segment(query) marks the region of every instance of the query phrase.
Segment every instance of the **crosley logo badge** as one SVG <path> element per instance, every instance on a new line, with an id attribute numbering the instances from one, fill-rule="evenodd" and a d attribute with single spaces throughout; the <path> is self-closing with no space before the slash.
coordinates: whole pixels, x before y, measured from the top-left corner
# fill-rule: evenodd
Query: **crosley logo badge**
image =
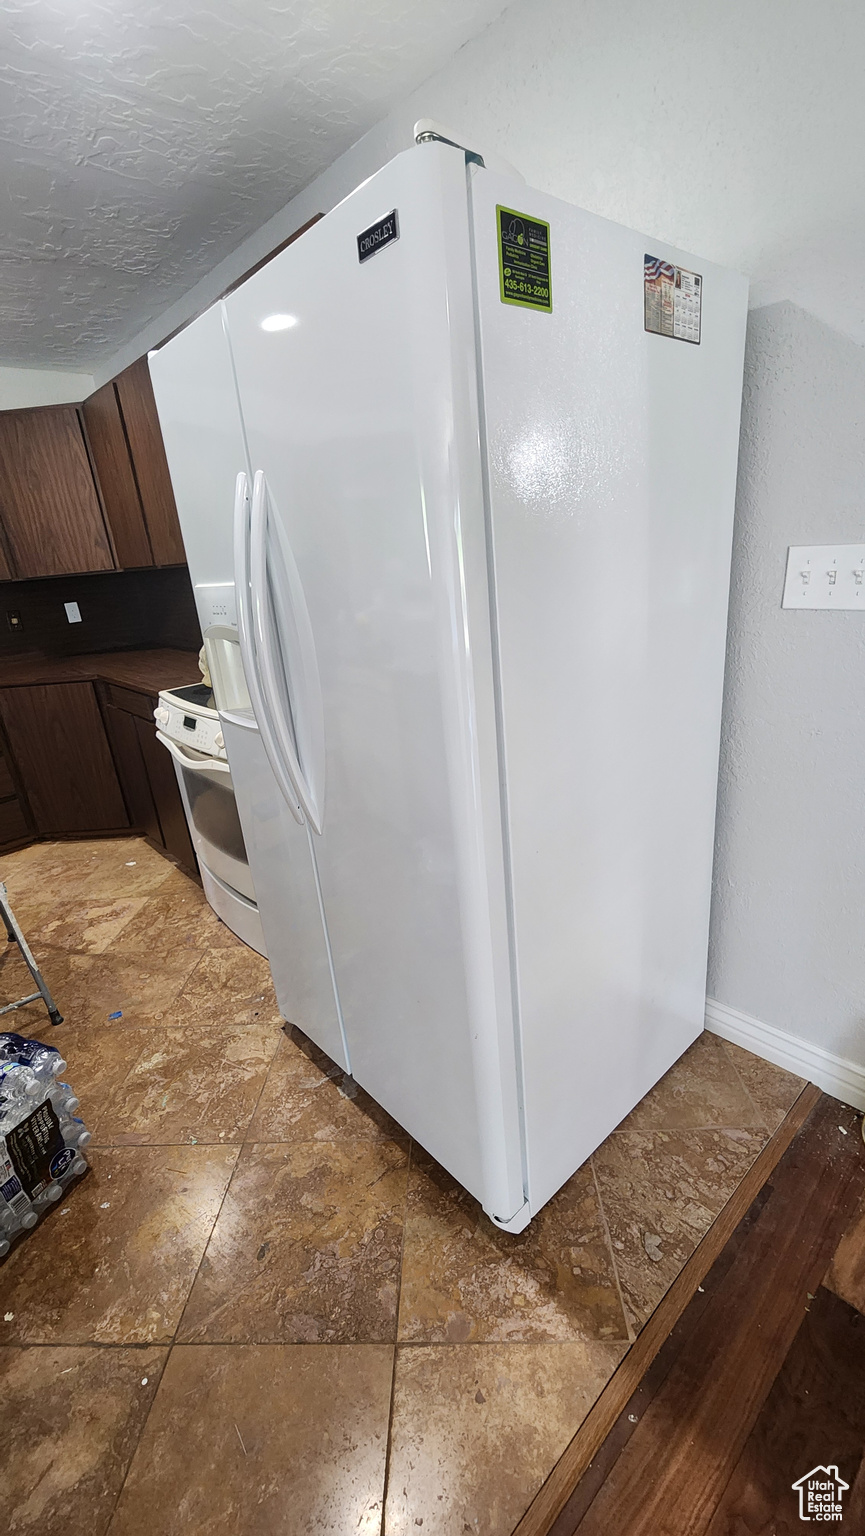
<path id="1" fill-rule="evenodd" d="M 792 1484 L 792 1489 L 799 1494 L 799 1516 L 802 1521 L 841 1522 L 843 1517 L 842 1508 L 843 1493 L 850 1487 L 840 1476 L 836 1465 L 828 1466 L 819 1465 Z"/>
<path id="2" fill-rule="evenodd" d="M 399 228 L 398 213 L 395 209 L 357 236 L 358 259 L 361 263 L 389 244 L 399 239 Z"/>

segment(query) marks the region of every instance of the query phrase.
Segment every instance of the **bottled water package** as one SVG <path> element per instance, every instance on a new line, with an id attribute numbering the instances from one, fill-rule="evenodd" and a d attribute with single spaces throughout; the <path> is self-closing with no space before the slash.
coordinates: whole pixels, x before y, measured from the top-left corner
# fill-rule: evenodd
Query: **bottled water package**
<path id="1" fill-rule="evenodd" d="M 0 1034 L 0 1260 L 18 1235 L 36 1225 L 46 1210 L 63 1195 L 65 1188 L 88 1168 L 82 1150 L 92 1139 L 82 1120 L 75 1115 L 80 1103 L 68 1085 L 57 1078 L 67 1065 L 57 1050 L 13 1034 Z"/>
<path id="2" fill-rule="evenodd" d="M 50 1081 L 51 1078 L 59 1076 L 67 1064 L 57 1049 L 37 1041 L 33 1041 L 14 1033 L 0 1033 L 0 1071 L 8 1063 L 28 1066 L 40 1080 Z"/>

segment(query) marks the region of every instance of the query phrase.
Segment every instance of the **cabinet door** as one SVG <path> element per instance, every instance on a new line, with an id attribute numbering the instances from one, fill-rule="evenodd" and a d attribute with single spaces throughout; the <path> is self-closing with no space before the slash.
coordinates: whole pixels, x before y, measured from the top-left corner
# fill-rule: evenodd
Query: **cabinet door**
<path id="1" fill-rule="evenodd" d="M 135 716 L 108 703 L 103 703 L 103 713 L 111 747 L 132 826 L 142 831 L 156 843 L 163 844 L 161 827 L 137 732 Z"/>
<path id="2" fill-rule="evenodd" d="M 59 406 L 0 413 L 0 514 L 13 575 L 20 578 L 114 569 L 114 562 L 76 406 Z"/>
<path id="3" fill-rule="evenodd" d="M 8 749 L 4 742 L 0 740 L 0 803 L 0 851 L 17 846 L 24 842 L 32 840 L 33 835 L 27 808 L 22 798 L 7 755 Z"/>
<path id="4" fill-rule="evenodd" d="M 81 409 L 94 466 L 101 490 L 106 515 L 111 530 L 119 566 L 124 569 L 153 565 L 153 559 L 123 422 L 113 381 L 109 382 L 85 400 Z"/>
<path id="5" fill-rule="evenodd" d="M 134 721 L 161 827 L 163 844 L 168 852 L 189 870 L 197 875 L 198 867 L 189 833 L 184 809 L 172 760 L 168 752 L 157 740 L 155 725 L 138 717 L 130 717 Z"/>
<path id="6" fill-rule="evenodd" d="M 152 550 L 155 565 L 177 564 L 186 561 L 171 481 L 146 359 L 141 357 L 114 380 Z"/>
<path id="7" fill-rule="evenodd" d="M 126 829 L 130 824 L 92 683 L 76 682 L 0 689 L 0 710 L 15 762 L 24 785 L 38 832 L 45 834 L 65 834 Z"/>

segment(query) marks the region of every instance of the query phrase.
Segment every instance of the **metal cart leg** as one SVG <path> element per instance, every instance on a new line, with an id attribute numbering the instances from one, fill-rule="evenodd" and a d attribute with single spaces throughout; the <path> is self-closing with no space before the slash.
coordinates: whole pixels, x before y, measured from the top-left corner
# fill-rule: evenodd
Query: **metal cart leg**
<path id="1" fill-rule="evenodd" d="M 9 904 L 6 885 L 0 881 L 0 909 L 9 942 L 16 942 L 38 988 L 37 992 L 0 1008 L 0 1016 L 38 1000 L 41 996 L 47 1008 L 51 1024 L 56 1026 L 63 1022 L 63 1017 L 57 1008 L 52 996 Z"/>

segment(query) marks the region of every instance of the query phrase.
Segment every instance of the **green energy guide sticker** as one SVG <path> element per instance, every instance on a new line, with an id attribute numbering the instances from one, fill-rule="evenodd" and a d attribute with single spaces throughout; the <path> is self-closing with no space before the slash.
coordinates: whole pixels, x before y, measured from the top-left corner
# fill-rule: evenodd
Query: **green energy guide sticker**
<path id="1" fill-rule="evenodd" d="M 549 224 L 497 204 L 499 268 L 501 301 L 505 303 L 547 312 L 552 312 L 552 301 Z"/>

